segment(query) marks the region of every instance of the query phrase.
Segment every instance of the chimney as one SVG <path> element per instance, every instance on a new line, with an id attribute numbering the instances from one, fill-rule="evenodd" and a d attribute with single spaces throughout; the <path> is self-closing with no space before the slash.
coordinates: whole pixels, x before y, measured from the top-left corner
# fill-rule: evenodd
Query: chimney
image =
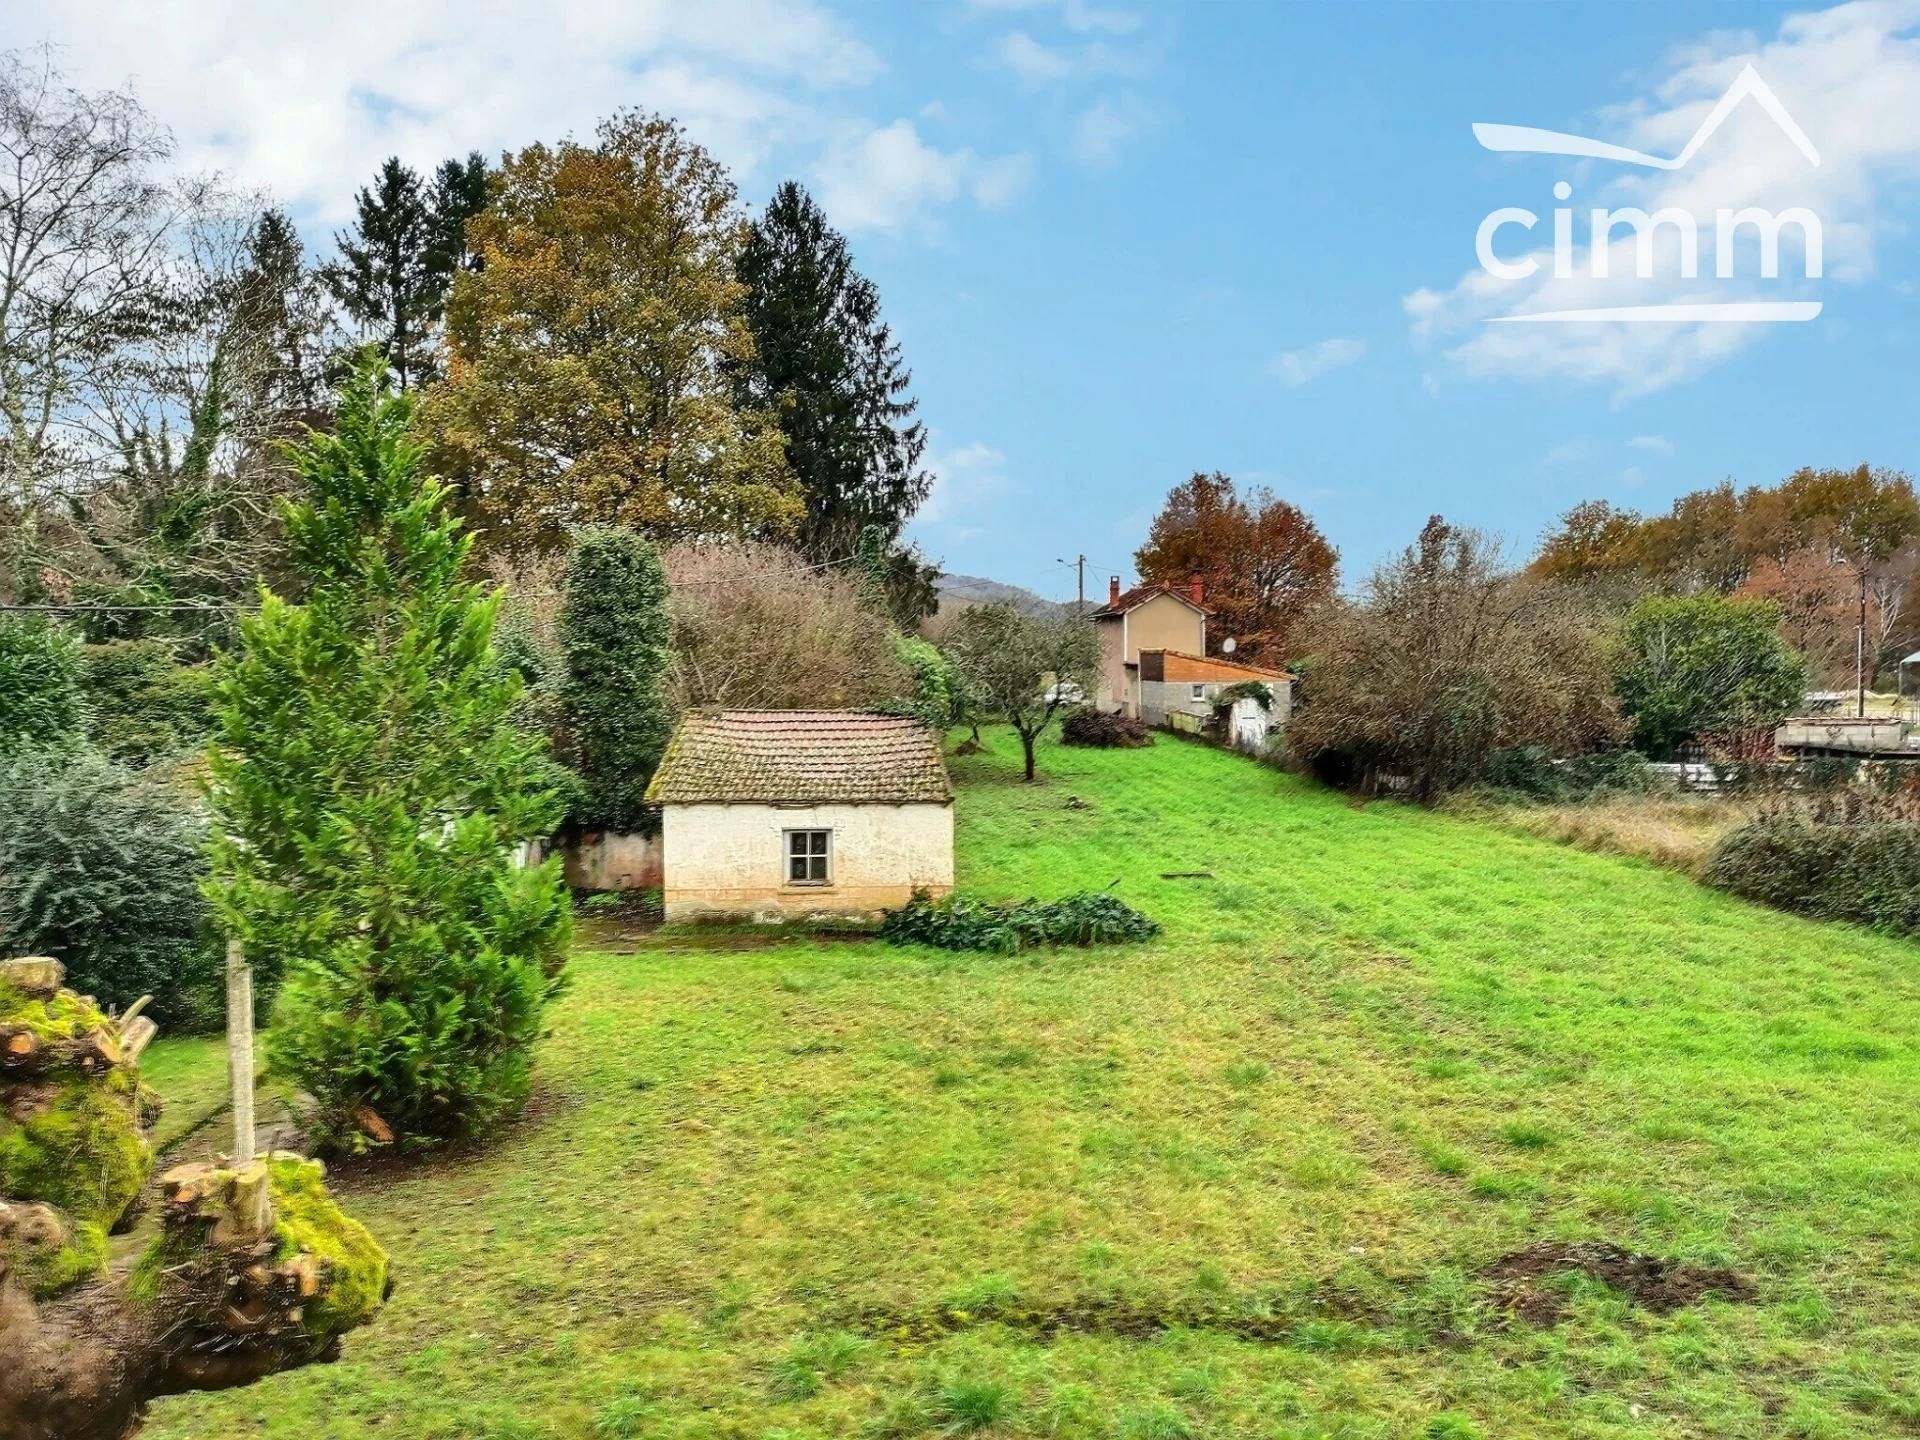
<path id="1" fill-rule="evenodd" d="M 1204 606 L 1205 600 L 1205 593 L 1204 580 L 1201 574 L 1196 573 L 1191 576 L 1190 587 L 1190 593 L 1192 601 L 1196 606 Z"/>
<path id="2" fill-rule="evenodd" d="M 1109 588 L 1109 606 L 1117 605 L 1121 594 L 1120 578 L 1116 575 L 1110 577 Z"/>

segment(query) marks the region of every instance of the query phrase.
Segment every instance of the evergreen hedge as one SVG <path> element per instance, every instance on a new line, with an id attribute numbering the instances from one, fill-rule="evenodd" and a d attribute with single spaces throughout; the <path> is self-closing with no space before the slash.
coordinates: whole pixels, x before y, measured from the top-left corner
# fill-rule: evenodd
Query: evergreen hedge
<path id="1" fill-rule="evenodd" d="M 204 825 L 179 795 L 83 749 L 22 750 L 0 764 L 0 955 L 48 954 L 66 964 L 70 988 L 119 1009 L 150 993 L 156 1019 L 169 1031 L 216 1027 L 222 1012 L 218 947 L 200 887 L 207 870 Z"/>
<path id="2" fill-rule="evenodd" d="M 1820 919 L 1847 921 L 1900 934 L 1920 934 L 1920 826 L 1903 819 L 1831 824 L 1790 812 L 1763 816 L 1725 835 L 1712 853 L 1703 878 L 1707 884 L 1758 903 Z"/>

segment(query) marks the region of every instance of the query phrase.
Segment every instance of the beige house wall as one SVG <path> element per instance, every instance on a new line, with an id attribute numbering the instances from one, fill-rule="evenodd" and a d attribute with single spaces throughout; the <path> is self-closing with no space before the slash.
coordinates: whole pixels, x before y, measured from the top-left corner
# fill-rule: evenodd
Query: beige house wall
<path id="1" fill-rule="evenodd" d="M 826 915 L 869 916 L 905 903 L 917 887 L 938 897 L 954 888 L 953 813 L 951 805 L 669 805 L 664 808 L 665 918 L 669 923 L 706 917 L 741 916 L 770 920 Z M 786 881 L 786 830 L 823 829 L 831 831 L 829 884 L 797 885 Z"/>
<path id="2" fill-rule="evenodd" d="M 1124 710 L 1128 715 L 1139 716 L 1141 704 L 1137 674 L 1126 667 L 1138 665 L 1141 650 L 1170 650 L 1197 655 L 1205 653 L 1205 615 L 1165 593 L 1155 596 L 1121 617 L 1098 621 L 1099 665 L 1096 705 L 1103 710 Z"/>

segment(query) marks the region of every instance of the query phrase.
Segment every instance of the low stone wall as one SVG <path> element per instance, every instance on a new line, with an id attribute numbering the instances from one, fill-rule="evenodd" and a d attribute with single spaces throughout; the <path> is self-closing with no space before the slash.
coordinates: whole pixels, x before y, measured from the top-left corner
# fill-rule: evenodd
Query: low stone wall
<path id="1" fill-rule="evenodd" d="M 565 848 L 563 864 L 566 881 L 576 891 L 622 891 L 664 888 L 664 849 L 662 836 L 588 831 Z"/>

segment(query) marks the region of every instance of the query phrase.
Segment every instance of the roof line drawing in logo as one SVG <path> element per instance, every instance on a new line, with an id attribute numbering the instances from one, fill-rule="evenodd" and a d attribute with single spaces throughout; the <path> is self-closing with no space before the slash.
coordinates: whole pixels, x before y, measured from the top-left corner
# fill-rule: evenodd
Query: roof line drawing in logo
<path id="1" fill-rule="evenodd" d="M 1612 161 L 1670 173 L 1685 168 L 1743 103 L 1754 100 L 1809 165 L 1820 166 L 1820 152 L 1751 63 L 1746 64 L 1676 156 L 1664 157 L 1594 138 L 1533 127 L 1475 122 L 1471 129 L 1482 148 L 1497 153 L 1551 155 Z M 1487 317 L 1487 323 L 1586 322 L 1671 323 L 1750 323 L 1812 320 L 1822 312 L 1821 302 L 1747 300 L 1724 302 L 1701 301 L 1523 312 Z M 1792 219 L 1811 240 L 1809 278 L 1819 275 L 1818 217 L 1803 209 L 1789 210 L 1776 217 L 1756 209 L 1720 210 L 1716 233 L 1717 244 L 1728 247 L 1729 220 L 1773 226 L 1765 242 L 1776 247 L 1780 224 Z M 1595 209 L 1593 246 L 1607 243 L 1613 216 L 1646 224 L 1675 212 L 1664 210 L 1655 218 L 1633 209 L 1611 212 Z M 1512 222 L 1530 229 L 1538 218 L 1530 211 L 1512 208 L 1490 214 L 1480 236 L 1484 246 L 1489 227 Z M 1534 262 L 1523 261 L 1508 275 L 1481 249 L 1483 266 L 1501 278 L 1524 278 Z M 1732 273 L 1729 248 L 1719 258 L 1715 274 L 1727 279 Z M 1565 212 L 1557 210 L 1556 245 L 1565 247 Z M 1694 255 L 1691 218 L 1680 216 L 1687 225 L 1687 256 Z M 1652 253 L 1644 234 L 1639 235 L 1643 267 Z M 1557 198 L 1567 198 L 1569 187 L 1563 182 L 1554 189 Z M 1607 273 L 1595 259 L 1594 276 Z M 1648 270 L 1640 278 L 1654 278 Z"/>
<path id="2" fill-rule="evenodd" d="M 1530 127 L 1475 122 L 1471 128 L 1483 147 L 1495 152 L 1549 154 L 1613 160 L 1667 171 L 1681 170 L 1743 101 L 1752 97 L 1813 166 L 1820 165 L 1819 151 L 1749 62 L 1675 158 L 1667 159 L 1592 138 Z"/>

